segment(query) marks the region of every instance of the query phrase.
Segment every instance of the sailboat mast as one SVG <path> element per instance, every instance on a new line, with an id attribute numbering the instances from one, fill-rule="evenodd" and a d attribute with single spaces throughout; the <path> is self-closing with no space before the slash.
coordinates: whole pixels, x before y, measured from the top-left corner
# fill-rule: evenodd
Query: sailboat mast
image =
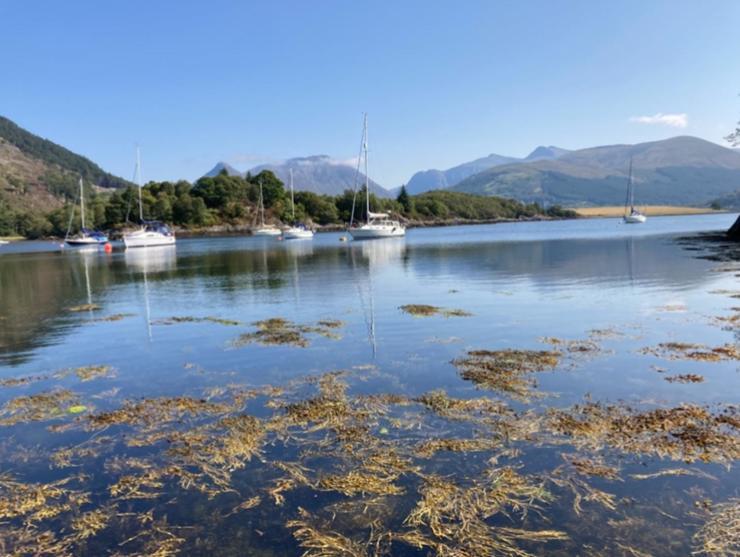
<path id="1" fill-rule="evenodd" d="M 138 188 L 139 214 L 140 218 L 140 222 L 143 222 L 143 212 L 142 195 L 141 191 L 142 187 L 141 180 L 141 170 L 140 153 L 140 149 L 137 144 L 136 151 L 136 181 Z"/>
<path id="2" fill-rule="evenodd" d="M 292 209 L 292 219 L 295 223 L 295 213 L 294 192 L 293 176 L 293 172 L 292 167 L 290 170 L 289 168 L 290 180 L 291 201 Z"/>
<path id="3" fill-rule="evenodd" d="M 261 226 L 263 229 L 265 225 L 264 212 L 264 202 L 263 197 L 262 180 L 260 177 L 259 184 L 259 200 L 261 219 Z"/>
<path id="4" fill-rule="evenodd" d="M 634 188 L 632 174 L 632 167 L 633 163 L 632 158 L 630 158 L 629 177 L 629 187 L 630 205 L 630 209 L 633 210 L 634 208 Z"/>
<path id="5" fill-rule="evenodd" d="M 630 158 L 630 161 L 628 177 L 628 186 L 627 193 L 625 201 L 625 214 L 626 214 L 631 203 L 632 176 L 632 158 Z"/>
<path id="6" fill-rule="evenodd" d="M 84 229 L 85 227 L 85 214 L 84 199 L 83 180 L 81 176 L 79 180 L 80 192 L 80 196 L 81 218 L 81 228 Z"/>
<path id="7" fill-rule="evenodd" d="M 370 224 L 370 214 L 369 191 L 368 156 L 368 133 L 367 112 L 364 115 L 364 139 L 363 143 L 364 155 L 365 175 L 366 197 L 366 211 L 367 223 Z"/>

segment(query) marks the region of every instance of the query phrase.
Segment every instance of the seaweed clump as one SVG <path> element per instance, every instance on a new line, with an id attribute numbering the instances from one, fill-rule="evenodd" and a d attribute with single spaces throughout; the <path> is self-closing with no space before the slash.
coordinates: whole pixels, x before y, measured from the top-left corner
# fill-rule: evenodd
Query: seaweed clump
<path id="1" fill-rule="evenodd" d="M 301 347 L 309 346 L 308 334 L 316 334 L 327 338 L 338 339 L 339 337 L 334 331 L 343 325 L 342 321 L 332 320 L 320 320 L 314 325 L 302 325 L 293 323 L 283 318 L 271 318 L 253 323 L 257 331 L 240 335 L 233 343 L 234 346 L 239 347 L 255 342 L 265 345 L 291 345 Z"/>
<path id="2" fill-rule="evenodd" d="M 701 383 L 705 381 L 704 376 L 697 374 L 681 374 L 666 376 L 663 379 L 671 383 Z"/>
<path id="3" fill-rule="evenodd" d="M 568 409 L 550 411 L 550 425 L 555 432 L 568 437 L 569 441 L 577 446 L 593 448 L 608 446 L 627 453 L 652 455 L 690 462 L 696 461 L 729 463 L 740 458 L 740 420 L 735 407 L 730 406 L 718 413 L 711 413 L 708 409 L 694 405 L 683 405 L 671 408 L 637 411 L 625 406 L 590 402 Z"/>
<path id="4" fill-rule="evenodd" d="M 740 360 L 740 349 L 736 346 L 731 344 L 715 347 L 709 347 L 699 344 L 675 342 L 660 343 L 655 347 L 647 347 L 640 350 L 641 353 L 652 355 L 672 360 L 684 359 L 688 360 L 714 362 L 730 360 Z"/>
<path id="5" fill-rule="evenodd" d="M 717 504 L 711 512 L 710 517 L 693 537 L 696 548 L 694 553 L 727 557 L 735 557 L 740 555 L 740 498 L 733 498 L 724 503 Z"/>
<path id="6" fill-rule="evenodd" d="M 548 351 L 518 350 L 507 349 L 494 351 L 482 350 L 469 351 L 466 356 L 453 361 L 463 379 L 471 381 L 480 387 L 509 395 L 513 397 L 525 400 L 531 395 L 532 389 L 537 383 L 530 377 L 531 373 L 552 370 L 559 364 L 560 352 Z"/>
<path id="7" fill-rule="evenodd" d="M 437 555 L 493 555 L 526 556 L 531 555 L 519 547 L 517 541 L 540 542 L 568 539 L 564 532 L 553 530 L 533 530 L 489 525 L 488 520 L 496 515 L 509 516 L 513 513 L 526 514 L 529 510 L 538 508 L 538 503 L 550 501 L 551 496 L 541 483 L 534 483 L 511 467 L 492 468 L 469 486 L 461 486 L 439 476 L 427 476 L 419 490 L 421 497 L 404 522 L 412 531 L 397 535 L 398 539 L 414 547 L 433 549 Z"/>
<path id="8" fill-rule="evenodd" d="M 66 311 L 73 312 L 78 312 L 97 311 L 103 308 L 98 304 L 92 303 L 87 304 L 83 304 L 75 306 L 68 307 Z"/>
<path id="9" fill-rule="evenodd" d="M 83 382 L 89 381 L 94 379 L 107 377 L 111 377 L 115 371 L 113 367 L 106 365 L 95 365 L 91 366 L 87 366 L 76 368 L 73 373 Z"/>
<path id="10" fill-rule="evenodd" d="M 21 396 L 10 400 L 0 409 L 0 425 L 5 426 L 37 421 L 44 421 L 64 416 L 67 408 L 77 404 L 77 396 L 69 390 L 53 390 L 25 396 Z"/>
<path id="11" fill-rule="evenodd" d="M 197 323 L 208 322 L 228 326 L 236 326 L 241 325 L 241 322 L 234 320 L 210 316 L 203 317 L 185 316 L 175 316 L 155 321 L 154 324 L 161 325 L 170 325 L 184 323 Z"/>
<path id="12" fill-rule="evenodd" d="M 461 309 L 449 309 L 431 305 L 421 304 L 407 304 L 399 307 L 400 310 L 408 314 L 418 317 L 429 317 L 437 315 L 441 315 L 445 317 L 467 317 L 472 315 L 471 313 Z"/>

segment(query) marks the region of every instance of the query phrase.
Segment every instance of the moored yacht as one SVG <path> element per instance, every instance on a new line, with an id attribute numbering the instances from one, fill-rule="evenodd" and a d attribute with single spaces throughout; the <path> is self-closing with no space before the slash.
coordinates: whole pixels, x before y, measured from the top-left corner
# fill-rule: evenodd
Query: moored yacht
<path id="1" fill-rule="evenodd" d="M 303 223 L 295 221 L 295 207 L 294 196 L 293 173 L 291 168 L 290 170 L 290 184 L 291 198 L 292 216 L 293 224 L 289 227 L 283 230 L 283 237 L 285 240 L 296 239 L 313 239 L 314 233 L 308 226 Z"/>
<path id="2" fill-rule="evenodd" d="M 158 221 L 142 221 L 141 227 L 137 230 L 124 234 L 123 239 L 126 248 L 150 247 L 157 246 L 174 245 L 176 240 L 174 234 L 167 225 Z"/>
<path id="3" fill-rule="evenodd" d="M 375 213 L 370 211 L 370 199 L 368 165 L 368 142 L 367 115 L 365 113 L 363 123 L 362 155 L 364 157 L 366 207 L 366 220 L 365 224 L 353 227 L 351 222 L 350 227 L 348 231 L 355 240 L 388 238 L 393 237 L 400 237 L 405 235 L 405 226 L 401 224 L 399 220 L 392 219 L 390 213 Z M 354 214 L 354 204 L 353 206 L 353 216 Z"/>
<path id="4" fill-rule="evenodd" d="M 628 185 L 627 198 L 625 204 L 625 214 L 623 218 L 623 222 L 633 224 L 646 222 L 647 216 L 634 207 L 634 185 L 632 177 L 632 159 L 630 159 Z"/>
<path id="5" fill-rule="evenodd" d="M 140 228 L 136 230 L 123 234 L 123 241 L 126 248 L 135 248 L 159 246 L 174 245 L 176 241 L 174 234 L 167 225 L 158 221 L 148 221 L 143 219 L 143 206 L 141 193 L 142 187 L 141 181 L 140 154 L 137 146 L 136 160 L 135 179 L 138 189 L 139 212 Z"/>
<path id="6" fill-rule="evenodd" d="M 282 232 L 278 227 L 271 225 L 266 225 L 264 215 L 264 203 L 262 183 L 260 179 L 259 184 L 259 206 L 261 222 L 259 227 L 251 230 L 252 235 L 257 236 L 279 236 Z"/>
<path id="7" fill-rule="evenodd" d="M 87 246 L 104 244 L 108 242 L 108 237 L 103 233 L 99 231 L 90 229 L 86 227 L 85 218 L 84 189 L 82 176 L 79 180 L 80 196 L 80 203 L 81 225 L 79 233 L 73 236 L 69 235 L 74 214 L 74 209 L 65 238 L 65 243 L 70 246 Z"/>

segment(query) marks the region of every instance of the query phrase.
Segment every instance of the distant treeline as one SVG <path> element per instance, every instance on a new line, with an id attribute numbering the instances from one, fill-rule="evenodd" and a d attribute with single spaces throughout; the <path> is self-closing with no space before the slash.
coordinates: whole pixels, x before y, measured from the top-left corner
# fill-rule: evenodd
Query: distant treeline
<path id="1" fill-rule="evenodd" d="M 225 172 L 214 177 L 203 177 L 193 184 L 186 181 L 170 182 L 150 182 L 142 190 L 143 212 L 145 219 L 164 221 L 181 227 L 195 229 L 219 225 L 253 225 L 259 222 L 259 186 L 262 185 L 266 221 L 287 223 L 293 221 L 289 192 L 271 171 L 265 170 L 254 176 L 228 176 Z M 404 187 L 396 199 L 386 199 L 370 194 L 371 211 L 392 213 L 406 219 L 421 221 L 516 219 L 542 216 L 557 217 L 576 217 L 574 212 L 557 207 L 543 208 L 536 204 L 524 204 L 517 201 L 495 197 L 485 197 L 450 191 L 434 191 L 410 197 Z M 72 232 L 79 229 L 79 206 L 71 203 L 44 215 L 12 212 L 0 202 L 0 235 L 19 235 L 27 237 L 64 236 L 74 210 Z M 130 186 L 112 193 L 86 192 L 86 217 L 88 226 L 104 230 L 119 230 L 129 223 L 138 221 L 139 208 L 136 187 Z M 347 189 L 342 195 L 332 196 L 302 191 L 295 192 L 295 220 L 321 225 L 341 224 L 350 222 L 355 192 Z M 364 190 L 358 191 L 354 218 L 359 221 L 365 218 Z"/>

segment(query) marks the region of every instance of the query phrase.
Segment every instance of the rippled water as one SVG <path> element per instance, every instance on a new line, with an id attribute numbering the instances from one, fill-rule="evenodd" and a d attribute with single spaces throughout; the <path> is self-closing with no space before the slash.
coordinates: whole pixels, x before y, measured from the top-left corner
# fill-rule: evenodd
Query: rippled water
<path id="1" fill-rule="evenodd" d="M 516 409 L 543 412 L 589 399 L 669 408 L 681 404 L 739 404 L 740 382 L 737 360 L 705 361 L 666 358 L 639 351 L 668 342 L 738 346 L 737 329 L 718 319 L 737 312 L 740 265 L 701 258 L 710 252 L 678 241 L 697 232 L 728 228 L 734 215 L 652 218 L 645 226 L 626 226 L 613 219 L 491 225 L 410 230 L 406 239 L 340 243 L 340 234 L 320 234 L 312 241 L 281 242 L 271 239 L 237 237 L 179 240 L 176 247 L 106 253 L 63 250 L 44 242 L 0 246 L 0 379 L 43 376 L 43 380 L 0 389 L 0 405 L 22 396 L 65 388 L 73 392 L 83 410 L 0 428 L 0 473 L 11 472 L 18 481 L 45 483 L 79 473 L 90 474 L 80 485 L 91 501 L 72 508 L 72 517 L 99 507 L 118 515 L 152 512 L 155 520 L 165 519 L 183 541 L 176 545 L 183 554 L 300 555 L 303 550 L 286 525 L 306 507 L 328 527 L 358 541 L 368 537 L 368 528 L 352 528 L 321 508 L 346 496 L 327 490 L 295 489 L 280 506 L 266 496 L 257 507 L 228 515 L 241 499 L 261 491 L 260 479 L 271 458 L 300 463 L 300 447 L 281 442 L 263 450 L 263 467 L 254 459 L 234 476 L 234 492 L 210 496 L 167 482 L 153 499 L 117 500 L 111 496 L 112 460 L 121 455 L 143 457 L 151 453 L 115 447 L 66 467 L 53 465 L 49 454 L 99 435 L 126 436 L 125 428 L 92 433 L 80 425 L 89 416 L 142 397 L 212 396 L 215 388 L 294 384 L 302 377 L 349 369 L 349 394 L 394 393 L 413 398 L 439 388 L 454 397 L 498 396 Z M 626 546 L 654 555 L 686 555 L 692 548 L 691 537 L 708 517 L 693 509 L 698 500 L 727 501 L 740 496 L 740 477 L 733 468 L 692 465 L 717 479 L 696 476 L 662 477 L 647 481 L 592 479 L 600 488 L 616 496 L 616 510 L 586 502 L 581 517 L 572 511 L 572 493 L 541 504 L 538 519 L 488 517 L 489 524 L 561 529 L 571 540 L 522 544 L 532 554 L 627 554 Z M 556 371 L 537 374 L 537 390 L 545 396 L 526 402 L 483 390 L 462 379 L 451 361 L 474 349 L 553 349 L 543 337 L 584 341 L 597 338 L 596 353 L 567 355 Z M 234 344 L 238 336 L 255 330 L 254 322 L 277 317 L 309 326 L 321 320 L 341 320 L 340 339 L 308 333 L 309 346 Z M 137 539 L 121 544 L 141 527 L 109 521 L 107 528 L 68 548 L 71 553 L 153 553 Z M 444 452 L 424 461 L 424 467 L 465 483 L 495 451 L 467 456 Z M 506 463 L 538 478 L 562 464 L 563 447 L 523 446 L 523 455 Z M 624 476 L 682 465 L 648 456 L 616 455 Z M 406 494 L 390 505 L 397 513 L 382 527 L 403 532 L 403 515 L 413 507 L 415 483 L 404 475 Z M 405 304 L 427 304 L 470 312 L 468 317 L 415 317 L 398 309 Z M 85 381 L 57 372 L 92 365 L 110 365 L 114 376 Z M 70 529 L 63 516 L 33 522 L 34 532 L 50 531 L 61 539 Z M 393 555 L 425 555 L 443 550 L 393 542 Z M 657 535 L 644 523 L 628 525 L 627 519 L 657 521 L 650 503 L 659 508 L 664 535 Z M 702 374 L 703 383 L 670 383 L 665 375 Z M 171 322 L 171 317 L 233 319 L 238 325 L 209 321 Z M 441 421 L 428 432 L 458 433 L 458 425 Z M 407 429 L 389 432 L 402 443 Z M 68 311 L 83 304 L 95 304 L 97 309 Z M 332 465 L 312 462 L 317 471 Z"/>

